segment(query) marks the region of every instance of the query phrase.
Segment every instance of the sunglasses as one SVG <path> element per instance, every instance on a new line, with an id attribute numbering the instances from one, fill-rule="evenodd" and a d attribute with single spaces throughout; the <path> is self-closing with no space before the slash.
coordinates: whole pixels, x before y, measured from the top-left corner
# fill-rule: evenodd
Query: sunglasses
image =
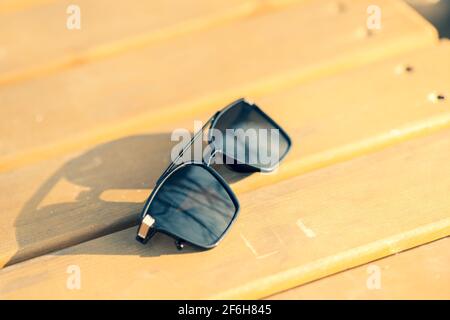
<path id="1" fill-rule="evenodd" d="M 221 241 L 234 222 L 239 212 L 239 202 L 226 181 L 211 166 L 212 159 L 219 163 L 223 163 L 231 169 L 240 172 L 272 172 L 291 149 L 291 141 L 287 133 L 257 106 L 242 98 L 232 103 L 214 115 L 193 137 L 183 148 L 157 181 L 156 185 L 145 204 L 141 216 L 136 239 L 141 243 L 145 243 L 158 232 L 164 233 L 174 238 L 177 249 L 182 249 L 186 243 L 205 249 L 213 248 Z M 198 138 L 206 137 L 208 150 L 207 156 L 203 155 L 201 161 L 183 159 Z"/>

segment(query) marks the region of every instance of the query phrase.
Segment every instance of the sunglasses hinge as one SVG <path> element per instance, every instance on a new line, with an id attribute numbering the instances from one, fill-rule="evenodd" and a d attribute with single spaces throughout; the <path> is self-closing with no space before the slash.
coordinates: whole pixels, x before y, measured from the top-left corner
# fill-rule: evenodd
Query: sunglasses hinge
<path id="1" fill-rule="evenodd" d="M 152 227 L 155 222 L 154 218 L 152 217 L 148 214 L 146 214 L 144 218 L 143 218 L 138 230 L 137 239 L 140 242 L 145 244 L 154 234 L 157 231 Z"/>

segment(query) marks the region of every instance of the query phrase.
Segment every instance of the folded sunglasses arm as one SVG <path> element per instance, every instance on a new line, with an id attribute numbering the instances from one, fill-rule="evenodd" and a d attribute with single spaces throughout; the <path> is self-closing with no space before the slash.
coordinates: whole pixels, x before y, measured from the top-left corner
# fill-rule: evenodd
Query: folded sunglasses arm
<path id="1" fill-rule="evenodd" d="M 212 124 L 217 116 L 220 112 L 219 110 L 218 112 L 206 122 L 200 130 L 196 132 L 190 141 L 187 145 L 183 147 L 178 156 L 173 160 L 160 177 L 155 184 L 157 185 L 178 165 L 182 163 L 178 163 L 183 156 L 186 151 L 190 148 L 197 139 L 199 137 L 203 134 L 205 130 L 209 128 Z"/>

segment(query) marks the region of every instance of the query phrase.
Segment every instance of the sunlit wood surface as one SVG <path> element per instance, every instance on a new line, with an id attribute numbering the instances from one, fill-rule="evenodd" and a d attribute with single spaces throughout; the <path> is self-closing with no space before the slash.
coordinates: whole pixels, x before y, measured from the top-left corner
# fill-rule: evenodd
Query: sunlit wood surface
<path id="1" fill-rule="evenodd" d="M 68 30 L 65 23 L 69 1 L 13 0 L 0 3 L 0 189 L 0 298 L 408 298 L 416 287 L 425 297 L 450 298 L 450 291 L 424 279 L 436 277 L 450 278 L 446 239 L 387 258 L 382 258 L 450 235 L 450 42 L 438 39 L 435 29 L 403 1 L 377 0 L 382 12 L 382 29 L 369 31 L 366 26 L 368 1 L 250 0 L 189 0 L 112 2 L 79 0 L 82 21 L 80 30 Z M 219 170 L 240 199 L 241 213 L 235 226 L 216 250 L 200 251 L 189 247 L 179 253 L 170 238 L 159 235 L 145 247 L 134 241 L 136 219 L 154 183 L 170 160 L 171 132 L 178 127 L 193 130 L 194 120 L 205 120 L 229 102 L 243 96 L 255 101 L 289 133 L 294 143 L 290 153 L 275 174 L 243 176 L 224 169 Z M 379 264 L 386 286 L 374 291 L 366 286 L 367 266 Z M 79 266 L 83 285 L 78 291 L 67 288 L 68 266 Z M 410 265 L 415 259 L 424 261 L 414 269 Z M 389 273 L 386 266 L 392 264 L 396 271 Z"/>
<path id="2" fill-rule="evenodd" d="M 450 275 L 448 268 L 450 261 L 450 238 L 447 237 L 432 243 L 421 246 L 356 268 L 321 279 L 306 285 L 291 289 L 269 297 L 267 299 L 449 299 L 449 291 Z"/>

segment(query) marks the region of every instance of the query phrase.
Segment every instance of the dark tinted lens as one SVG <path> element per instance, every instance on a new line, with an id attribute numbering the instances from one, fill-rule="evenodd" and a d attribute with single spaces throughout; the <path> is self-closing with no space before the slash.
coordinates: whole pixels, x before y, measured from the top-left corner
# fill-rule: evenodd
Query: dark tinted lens
<path id="1" fill-rule="evenodd" d="M 221 237 L 235 216 L 237 209 L 229 194 L 223 185 L 219 182 L 215 176 L 204 167 L 197 165 L 187 165 L 176 171 L 167 179 L 158 191 L 149 208 L 149 213 L 156 221 L 156 228 L 165 231 L 199 246 L 208 247 L 214 245 Z"/>
<path id="2" fill-rule="evenodd" d="M 289 150 L 290 142 L 286 134 L 269 118 L 257 108 L 244 101 L 241 101 L 220 115 L 214 127 L 221 132 L 221 137 L 217 138 L 218 133 L 212 130 L 216 147 L 223 151 L 230 158 L 235 159 L 237 163 L 246 164 L 262 169 L 268 170 L 276 166 Z"/>

